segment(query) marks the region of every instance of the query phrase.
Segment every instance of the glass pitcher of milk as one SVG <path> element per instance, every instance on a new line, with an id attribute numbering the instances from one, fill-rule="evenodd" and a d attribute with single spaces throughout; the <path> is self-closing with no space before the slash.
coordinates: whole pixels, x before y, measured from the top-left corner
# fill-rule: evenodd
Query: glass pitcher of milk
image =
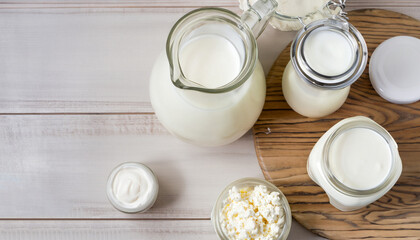
<path id="1" fill-rule="evenodd" d="M 158 118 L 165 128 L 174 135 L 187 142 L 203 146 L 216 146 L 228 144 L 236 140 L 246 133 L 254 124 L 262 110 L 265 99 L 266 87 L 264 72 L 258 58 L 256 39 L 264 29 L 268 19 L 272 16 L 277 5 L 276 0 L 260 0 L 244 13 L 241 17 L 228 10 L 217 8 L 201 8 L 188 13 L 184 16 L 174 25 L 167 38 L 166 49 L 157 59 L 151 73 L 150 82 L 150 96 L 152 105 Z"/>

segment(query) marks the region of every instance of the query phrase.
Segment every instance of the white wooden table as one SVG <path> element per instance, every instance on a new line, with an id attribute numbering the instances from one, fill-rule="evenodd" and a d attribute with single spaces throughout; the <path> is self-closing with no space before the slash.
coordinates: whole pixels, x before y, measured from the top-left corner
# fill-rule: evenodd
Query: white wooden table
<path id="1" fill-rule="evenodd" d="M 203 6 L 220 6 L 239 12 L 235 0 L 207 0 L 203 1 L 103 0 L 17 0 L 0 2 L 0 239 L 183 239 L 216 239 L 210 220 L 211 208 L 221 190 L 231 181 L 244 177 L 262 177 L 256 158 L 251 135 L 247 135 L 231 145 L 217 148 L 201 148 L 186 144 L 169 135 L 155 117 L 149 101 L 148 80 L 152 64 L 164 46 L 168 32 L 176 20 L 190 10 Z M 155 206 L 145 214 L 124 214 L 117 211 L 108 203 L 105 191 L 107 177 L 114 166 L 127 161 L 143 162 L 152 168 L 159 177 L 161 190 Z M 294 32 L 279 32 L 269 27 L 259 40 L 261 62 L 267 72 L 277 56 L 293 37 Z M 402 12 L 420 19 L 420 0 L 349 0 L 348 9 L 363 8 L 382 8 Z M 316 239 L 317 237 L 294 222 L 289 239 Z"/>

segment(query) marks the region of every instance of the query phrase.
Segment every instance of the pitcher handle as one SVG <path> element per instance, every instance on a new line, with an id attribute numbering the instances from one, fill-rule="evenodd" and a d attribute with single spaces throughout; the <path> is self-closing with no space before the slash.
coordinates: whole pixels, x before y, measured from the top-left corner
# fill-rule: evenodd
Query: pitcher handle
<path id="1" fill-rule="evenodd" d="M 276 0 L 259 0 L 251 6 L 249 6 L 248 10 L 244 12 L 241 16 L 242 22 L 248 26 L 252 31 L 255 38 L 258 38 L 264 30 L 268 22 L 274 14 L 276 8 L 278 4 Z"/>

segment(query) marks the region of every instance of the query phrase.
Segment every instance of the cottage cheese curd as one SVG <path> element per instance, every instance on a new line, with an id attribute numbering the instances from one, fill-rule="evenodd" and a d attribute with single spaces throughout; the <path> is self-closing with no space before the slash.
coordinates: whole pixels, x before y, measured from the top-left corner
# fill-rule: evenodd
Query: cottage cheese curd
<path id="1" fill-rule="evenodd" d="M 272 192 L 270 193 L 266 186 L 260 185 L 251 188 L 238 189 L 236 186 L 229 190 L 228 198 L 224 202 L 224 206 L 221 215 L 221 225 L 224 232 L 230 239 L 237 240 L 246 240 L 250 239 L 261 240 L 273 240 L 278 238 L 284 225 L 285 219 L 285 215 L 278 192 Z"/>

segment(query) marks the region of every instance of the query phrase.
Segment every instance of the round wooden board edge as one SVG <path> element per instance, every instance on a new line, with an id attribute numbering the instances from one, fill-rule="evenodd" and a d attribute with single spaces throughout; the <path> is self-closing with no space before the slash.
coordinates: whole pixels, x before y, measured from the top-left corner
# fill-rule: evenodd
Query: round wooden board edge
<path id="1" fill-rule="evenodd" d="M 386 17 L 393 17 L 407 20 L 420 22 L 420 20 L 405 14 L 397 12 L 384 9 L 376 8 L 369 8 L 367 9 L 360 9 L 348 11 L 348 13 L 357 13 L 359 14 L 375 12 L 374 13 L 384 14 L 389 15 Z M 258 138 L 257 134 L 261 134 L 265 133 L 260 131 L 262 130 L 257 131 L 255 127 L 257 124 L 252 127 L 252 133 L 253 137 L 254 147 L 260 168 L 264 176 L 267 181 L 273 182 L 273 180 L 269 174 L 268 174 L 266 169 L 265 164 L 261 159 L 261 154 L 260 150 L 258 146 Z M 267 79 L 271 77 L 271 73 L 273 69 L 280 61 L 279 57 L 285 51 L 290 51 L 290 47 L 292 42 L 287 45 L 277 57 L 275 61 L 271 67 L 267 75 Z M 314 229 L 307 228 L 305 223 L 303 223 L 297 219 L 292 214 L 293 218 L 303 226 L 312 232 L 322 237 L 328 238 L 329 236 L 325 234 L 321 231 Z M 267 128 L 267 132 L 264 134 L 269 134 L 270 130 L 271 129 Z M 265 103 L 263 108 L 262 113 L 265 109 Z M 278 184 L 272 183 L 274 184 L 279 188 Z M 371 60 L 369 56 L 368 62 Z M 373 239 L 377 239 L 374 236 Z M 258 123 L 259 117 L 257 121 Z M 351 22 L 351 17 L 350 20 Z"/>

